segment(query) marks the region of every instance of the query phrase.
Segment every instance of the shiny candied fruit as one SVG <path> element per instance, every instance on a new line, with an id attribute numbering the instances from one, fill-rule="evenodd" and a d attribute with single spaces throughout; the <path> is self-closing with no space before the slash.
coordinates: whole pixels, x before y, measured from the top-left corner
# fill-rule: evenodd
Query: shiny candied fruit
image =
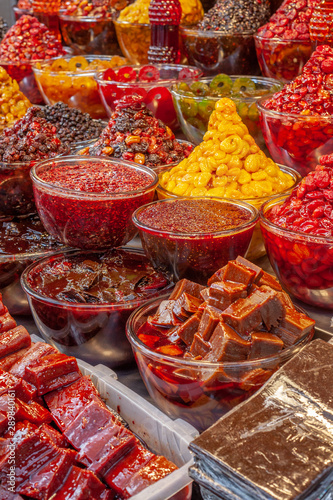
<path id="1" fill-rule="evenodd" d="M 136 95 L 132 96 L 128 95 L 117 101 L 116 109 L 112 114 L 110 120 L 107 126 L 101 134 L 99 139 L 96 143 L 82 152 L 95 156 L 106 156 L 119 158 L 152 167 L 178 162 L 189 155 L 192 149 L 191 145 L 178 142 L 175 137 L 172 131 L 159 120 L 155 118 L 139 96 Z"/>
<path id="2" fill-rule="evenodd" d="M 69 0 L 66 4 L 63 14 L 67 16 L 80 17 L 99 17 L 97 18 L 110 17 L 111 15 L 111 2 L 104 0 L 88 0 L 84 1 L 80 0 Z"/>
<path id="3" fill-rule="evenodd" d="M 127 164 L 112 162 L 108 160 L 72 159 L 68 156 L 67 160 L 50 161 L 49 163 L 39 164 L 35 169 L 35 176 L 33 184 L 35 200 L 38 212 L 44 225 L 50 234 L 64 243 L 78 248 L 95 249 L 119 246 L 129 241 L 135 234 L 135 229 L 131 221 L 131 216 L 135 209 L 144 204 L 152 201 L 155 189 L 154 178 L 146 169 Z"/>
<path id="4" fill-rule="evenodd" d="M 0 115 L 0 133 L 5 128 L 11 125 L 14 121 L 23 117 L 31 104 L 19 89 L 19 86 L 17 82 L 11 78 L 4 68 L 0 66 L 0 92 L 1 96 Z"/>
<path id="5" fill-rule="evenodd" d="M 216 271 L 238 255 L 245 255 L 250 243 L 256 221 L 254 213 L 244 206 L 212 199 L 198 198 L 200 199 L 175 199 L 160 201 L 139 209 L 134 216 L 134 222 L 138 229 L 144 250 L 156 269 L 162 269 L 172 274 L 176 281 L 183 278 L 194 279 L 200 283 L 206 283 L 208 278 Z"/>
<path id="6" fill-rule="evenodd" d="M 261 226 L 267 250 L 271 263 L 284 286 L 299 299 L 317 306 L 332 308 L 333 270 L 333 254 L 332 249 L 333 227 L 333 154 L 321 157 L 320 163 L 314 171 L 310 172 L 283 202 L 269 208 L 264 213 L 265 218 L 276 226 L 288 230 L 279 232 L 278 228 L 272 227 L 263 220 Z"/>
<path id="7" fill-rule="evenodd" d="M 304 176 L 316 166 L 318 156 L 330 153 L 331 149 L 330 145 L 333 131 L 331 120 L 333 112 L 333 96 L 331 92 L 333 87 L 333 49 L 328 46 L 319 46 L 304 67 L 302 73 L 292 82 L 284 86 L 282 90 L 263 102 L 260 108 L 260 118 L 262 130 L 267 146 L 274 160 L 288 165 L 298 171 Z"/>
<path id="8" fill-rule="evenodd" d="M 136 69 L 135 67 L 127 66 L 114 70 L 114 74 L 105 72 L 99 82 L 99 86 L 106 108 L 110 114 L 114 110 L 118 100 L 128 95 L 138 95 L 142 96 L 146 105 L 153 113 L 155 117 L 161 120 L 172 129 L 177 128 L 178 124 L 176 112 L 174 108 L 172 97 L 169 88 L 174 80 L 192 79 L 199 77 L 200 71 L 193 68 L 170 68 L 163 69 L 153 65 L 146 65 Z M 168 71 L 170 76 L 165 76 Z"/>
<path id="9" fill-rule="evenodd" d="M 150 0 L 136 0 L 132 4 L 124 8 L 120 13 L 118 20 L 129 23 L 149 24 L 149 8 Z M 180 23 L 183 25 L 193 25 L 200 21 L 204 14 L 202 5 L 200 0 L 180 0 L 181 8 L 181 19 Z"/>
<path id="10" fill-rule="evenodd" d="M 309 30 L 309 23 L 315 6 L 319 4 L 320 0 L 286 0 L 273 15 L 270 19 L 268 23 L 258 29 L 258 35 L 255 39 L 258 61 L 264 76 L 275 78 L 281 82 L 288 83 L 301 73 L 303 67 L 309 58 L 312 52 Z"/>

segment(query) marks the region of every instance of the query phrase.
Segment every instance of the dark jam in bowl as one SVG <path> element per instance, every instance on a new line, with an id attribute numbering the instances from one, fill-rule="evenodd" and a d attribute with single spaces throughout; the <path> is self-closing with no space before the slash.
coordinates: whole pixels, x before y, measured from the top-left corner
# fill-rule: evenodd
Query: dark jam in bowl
<path id="1" fill-rule="evenodd" d="M 127 248 L 100 252 L 84 252 L 76 250 L 54 255 L 35 263 L 24 272 L 22 278 L 22 285 L 28 295 L 34 318 L 44 337 L 63 352 L 77 356 L 91 364 L 102 363 L 114 367 L 128 363 L 132 358 L 132 352 L 125 335 L 125 324 L 130 314 L 138 307 L 152 298 L 159 297 L 172 289 L 173 283 L 165 274 L 155 271 L 142 251 Z"/>
<path id="2" fill-rule="evenodd" d="M 121 246 L 134 237 L 136 230 L 131 220 L 132 213 L 140 206 L 152 201 L 157 181 L 157 175 L 148 168 L 132 163 L 111 159 L 104 159 L 89 157 L 62 157 L 61 158 L 40 163 L 32 171 L 33 186 L 37 209 L 47 231 L 58 240 L 71 246 L 86 249 L 97 249 Z"/>
<path id="3" fill-rule="evenodd" d="M 133 220 L 138 229 L 145 253 L 150 259 L 154 267 L 172 273 L 176 280 L 186 278 L 202 283 L 206 283 L 209 276 L 228 262 L 239 255 L 244 256 L 249 246 L 258 215 L 257 210 L 243 201 L 227 201 L 216 198 L 177 198 L 157 201 L 137 210 L 133 216 Z"/>

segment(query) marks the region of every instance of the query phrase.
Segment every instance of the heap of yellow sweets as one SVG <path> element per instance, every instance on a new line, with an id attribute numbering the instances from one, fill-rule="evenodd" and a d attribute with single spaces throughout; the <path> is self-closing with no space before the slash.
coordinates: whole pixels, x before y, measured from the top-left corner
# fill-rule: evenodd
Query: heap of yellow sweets
<path id="1" fill-rule="evenodd" d="M 294 180 L 289 174 L 282 172 L 278 166 L 260 150 L 237 112 L 235 103 L 227 98 L 222 98 L 217 102 L 209 120 L 208 129 L 201 142 L 188 157 L 170 170 L 160 175 L 160 183 L 163 188 L 179 196 L 213 196 L 237 199 L 248 199 L 269 196 L 282 192 L 294 185 Z"/>
<path id="2" fill-rule="evenodd" d="M 0 66 L 0 131 L 7 127 L 12 125 L 15 121 L 21 118 L 25 115 L 28 108 L 32 106 L 30 102 L 19 89 L 18 83 L 10 77 L 4 68 Z"/>
<path id="3" fill-rule="evenodd" d="M 150 0 L 136 0 L 134 3 L 124 8 L 120 13 L 118 20 L 135 23 L 149 24 L 149 16 L 148 12 Z M 204 11 L 200 0 L 180 0 L 182 10 L 181 25 L 190 25 L 197 24 L 203 17 Z"/>

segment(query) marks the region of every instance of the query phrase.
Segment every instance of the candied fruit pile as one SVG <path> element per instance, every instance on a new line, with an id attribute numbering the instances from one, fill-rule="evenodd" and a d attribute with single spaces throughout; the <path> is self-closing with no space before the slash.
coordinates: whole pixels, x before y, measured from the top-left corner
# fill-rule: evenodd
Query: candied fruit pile
<path id="1" fill-rule="evenodd" d="M 52 58 L 57 57 L 65 53 L 61 44 L 56 37 L 45 25 L 41 23 L 33 16 L 23 15 L 9 30 L 0 44 L 0 59 L 7 62 L 14 61 L 32 61 Z"/>
<path id="2" fill-rule="evenodd" d="M 333 114 L 333 48 L 323 45 L 318 47 L 304 67 L 301 75 L 297 76 L 291 83 L 285 85 L 282 90 L 276 93 L 264 103 L 264 107 L 272 110 L 286 113 L 306 115 L 329 115 Z"/>
<path id="3" fill-rule="evenodd" d="M 104 0 L 72 0 L 67 2 L 66 1 L 65 9 L 63 13 L 68 16 L 72 16 L 79 17 L 83 16 L 96 17 L 107 17 L 111 15 L 110 1 Z"/>
<path id="4" fill-rule="evenodd" d="M 286 0 L 271 17 L 268 23 L 258 29 L 258 34 L 265 38 L 277 38 L 285 40 L 310 40 L 309 25 L 313 10 L 320 2 L 320 0 Z"/>
<path id="5" fill-rule="evenodd" d="M 61 142 L 56 134 L 57 130 L 55 126 L 47 122 L 45 119 L 38 117 L 39 108 L 33 107 L 28 109 L 26 115 L 21 119 L 15 122 L 11 128 L 6 128 L 0 136 L 0 161 L 11 163 L 20 162 L 27 162 L 45 159 L 68 153 L 70 149 Z"/>
<path id="6" fill-rule="evenodd" d="M 95 156 L 110 156 L 134 162 L 151 167 L 178 162 L 187 157 L 192 149 L 191 145 L 178 142 L 175 137 L 172 131 L 159 120 L 154 117 L 152 113 L 142 101 L 142 97 L 136 96 L 127 96 L 118 101 L 114 112 L 107 126 L 102 133 L 99 140 L 95 144 L 83 151 L 83 154 L 89 154 Z"/>
<path id="7" fill-rule="evenodd" d="M 180 196 L 216 196 L 228 198 L 247 199 L 269 196 L 279 193 L 291 187 L 294 181 L 290 175 L 282 172 L 278 166 L 260 150 L 236 111 L 236 105 L 231 99 L 223 98 L 217 102 L 209 120 L 208 129 L 201 143 L 196 147 L 188 157 L 169 171 L 162 173 L 160 179 L 161 186 L 167 190 Z"/>
<path id="8" fill-rule="evenodd" d="M 277 205 L 273 207 L 268 215 L 269 220 L 281 227 L 303 233 L 313 234 L 319 236 L 333 237 L 333 154 L 320 157 L 320 163 L 314 171 L 310 172 L 292 192 L 282 205 Z"/>
<path id="9" fill-rule="evenodd" d="M 126 64 L 126 59 L 122 57 L 115 55 L 117 56 L 112 56 L 110 60 L 102 60 L 97 57 L 90 61 L 84 56 L 76 56 L 69 58 L 59 58 L 55 60 L 48 66 L 42 65 L 39 63 L 36 64 L 36 67 L 46 73 L 62 73 L 66 72 L 75 73 L 80 73 L 84 71 L 100 71 L 119 66 Z M 81 86 L 84 82 L 81 81 Z"/>
<path id="10" fill-rule="evenodd" d="M 127 6 L 121 12 L 118 19 L 121 21 L 136 23 L 149 24 L 149 12 L 148 14 L 150 0 L 137 0 L 132 4 Z M 182 10 L 181 23 L 183 25 L 192 25 L 198 23 L 202 18 L 204 14 L 203 8 L 200 0 L 180 0 Z"/>
<path id="11" fill-rule="evenodd" d="M 17 4 L 17 7 L 24 10 L 32 10 L 32 0 L 19 0 Z"/>
<path id="12" fill-rule="evenodd" d="M 212 31 L 222 31 L 230 33 L 239 33 L 254 32 L 264 23 L 268 20 L 270 12 L 270 2 L 267 0 L 256 1 L 246 0 L 241 0 L 237 2 L 233 0 L 217 0 L 215 4 L 204 16 L 198 25 L 199 30 Z"/>
<path id="13" fill-rule="evenodd" d="M 22 118 L 25 114 L 27 110 L 32 105 L 29 101 L 19 89 L 18 83 L 10 77 L 4 68 L 0 67 L 0 131 L 9 126 L 16 120 Z"/>

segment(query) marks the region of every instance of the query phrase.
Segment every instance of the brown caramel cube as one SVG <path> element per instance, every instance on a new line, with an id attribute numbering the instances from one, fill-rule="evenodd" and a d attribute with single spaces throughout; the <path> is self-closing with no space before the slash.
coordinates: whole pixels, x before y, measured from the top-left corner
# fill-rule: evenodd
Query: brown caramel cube
<path id="1" fill-rule="evenodd" d="M 191 314 L 195 313 L 202 302 L 201 298 L 199 299 L 185 292 L 175 301 L 175 304 L 173 310 L 174 314 L 181 319 L 186 320 Z"/>
<path id="2" fill-rule="evenodd" d="M 209 289 L 208 287 L 201 290 L 200 294 L 202 299 L 204 300 L 202 301 L 207 301 L 209 297 Z"/>
<path id="3" fill-rule="evenodd" d="M 201 319 L 198 329 L 198 335 L 204 340 L 208 342 L 220 319 L 221 311 L 211 306 L 206 306 Z"/>
<path id="4" fill-rule="evenodd" d="M 205 288 L 204 286 L 186 279 L 181 279 L 183 280 L 178 281 L 169 298 L 169 300 L 176 300 L 185 292 L 197 298 L 198 299 L 202 299 L 200 292 Z"/>
<path id="5" fill-rule="evenodd" d="M 220 282 L 216 282 L 211 285 L 209 289 L 209 295 L 210 297 L 218 300 L 220 304 L 219 309 L 223 310 L 227 308 L 230 304 L 239 298 L 245 298 L 247 295 L 247 287 L 245 284 L 232 282 L 228 281 L 222 281 Z"/>
<path id="6" fill-rule="evenodd" d="M 264 272 L 260 267 L 254 264 L 243 257 L 239 256 L 236 258 L 236 262 L 256 272 L 255 282 L 259 281 Z"/>
<path id="7" fill-rule="evenodd" d="M 149 324 L 156 326 L 160 326 L 164 327 L 171 326 L 175 325 L 175 318 L 173 310 L 175 304 L 175 300 L 163 300 L 160 304 L 154 316 L 150 316 L 148 319 Z"/>
<path id="8" fill-rule="evenodd" d="M 250 301 L 249 298 L 244 299 L 240 298 L 232 304 L 221 314 L 223 321 L 236 330 L 240 335 L 247 336 L 249 335 L 251 331 L 258 328 L 262 321 L 259 305 Z"/>
<path id="9" fill-rule="evenodd" d="M 181 338 L 186 345 L 191 345 L 193 341 L 194 335 L 197 332 L 202 315 L 202 312 L 198 312 L 185 321 L 182 325 L 179 326 L 177 331 L 179 338 Z"/>
<path id="10" fill-rule="evenodd" d="M 276 328 L 274 332 L 276 335 L 282 339 L 286 347 L 287 347 L 293 344 L 300 338 L 311 330 L 315 326 L 315 321 L 310 318 L 303 313 L 299 312 L 295 309 L 287 309 L 286 315 L 282 320 L 280 324 L 280 328 Z"/>
<path id="11" fill-rule="evenodd" d="M 215 329 L 210 339 L 211 349 L 203 359 L 210 362 L 227 361 L 234 361 L 243 360 L 247 358 L 251 344 L 250 342 L 245 340 L 241 337 L 229 326 L 222 321 L 221 320 Z"/>
<path id="12" fill-rule="evenodd" d="M 246 286 L 251 285 L 254 281 L 257 275 L 256 271 L 244 266 L 240 264 L 235 261 L 229 261 L 226 267 L 223 277 L 223 281 L 232 281 L 238 283 L 242 283 L 246 285 Z"/>
<path id="13" fill-rule="evenodd" d="M 282 350 L 284 346 L 283 342 L 280 338 L 275 335 L 265 332 L 253 332 L 251 336 L 251 346 L 249 355 L 249 359 L 255 359 L 262 358 L 276 354 Z"/>
<path id="14" fill-rule="evenodd" d="M 278 291 L 277 294 L 277 296 L 280 300 L 283 305 L 287 308 L 295 309 L 294 305 L 290 297 L 286 292 L 282 291 Z"/>
<path id="15" fill-rule="evenodd" d="M 262 286 L 253 292 L 248 296 L 248 300 L 252 303 L 260 306 L 260 312 L 262 320 L 268 330 L 269 330 L 274 326 L 278 326 L 279 322 L 285 315 L 285 308 L 278 297 L 276 291 L 271 289 L 267 286 Z"/>
<path id="16" fill-rule="evenodd" d="M 209 279 L 207 283 L 208 285 L 209 286 L 215 282 L 218 281 L 222 281 L 224 278 L 224 274 L 226 270 L 227 266 L 228 265 L 226 265 L 215 272 Z"/>
<path id="17" fill-rule="evenodd" d="M 264 285 L 266 285 L 273 289 L 278 291 L 282 291 L 282 288 L 280 284 L 277 279 L 268 273 L 264 271 L 258 282 L 258 284 L 259 286 Z"/>
<path id="18" fill-rule="evenodd" d="M 198 356 L 199 355 L 203 357 L 209 352 L 210 348 L 210 344 L 202 339 L 198 334 L 195 334 L 194 337 L 193 342 L 190 349 L 190 353 L 194 356 Z"/>

